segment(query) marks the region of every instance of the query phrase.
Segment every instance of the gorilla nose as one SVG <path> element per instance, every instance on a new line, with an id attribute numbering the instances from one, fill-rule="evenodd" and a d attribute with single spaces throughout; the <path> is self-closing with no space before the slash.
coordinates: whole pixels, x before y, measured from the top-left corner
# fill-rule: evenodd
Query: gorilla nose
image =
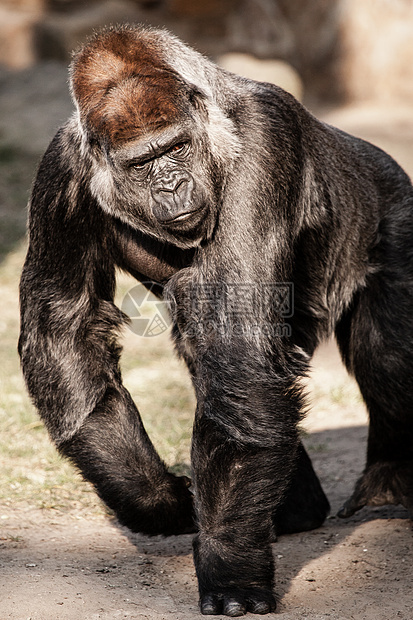
<path id="1" fill-rule="evenodd" d="M 190 187 L 190 183 L 191 179 L 183 178 L 177 180 L 172 180 L 169 182 L 164 181 L 162 184 L 152 186 L 152 194 L 154 198 L 156 197 L 160 200 L 168 200 L 170 197 L 170 195 L 175 195 L 180 198 L 184 200 L 186 194 Z"/>
<path id="2" fill-rule="evenodd" d="M 160 223 L 182 222 L 191 217 L 191 215 L 195 210 L 192 201 L 194 185 L 193 180 L 184 178 L 172 184 L 164 184 L 156 187 L 152 187 L 152 192 L 153 203 L 152 208 L 153 214 Z"/>
<path id="3" fill-rule="evenodd" d="M 168 183 L 164 182 L 161 186 L 155 187 L 155 191 L 158 191 L 158 193 L 171 193 L 178 192 L 181 187 L 182 189 L 184 185 L 188 183 L 188 179 L 183 178 L 177 181 L 174 180 Z"/>

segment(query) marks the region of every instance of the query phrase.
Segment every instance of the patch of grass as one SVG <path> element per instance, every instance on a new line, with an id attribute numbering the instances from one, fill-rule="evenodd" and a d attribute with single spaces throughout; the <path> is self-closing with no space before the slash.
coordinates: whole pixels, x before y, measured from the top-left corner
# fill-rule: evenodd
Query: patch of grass
<path id="1" fill-rule="evenodd" d="M 173 349 L 169 331 L 154 337 L 141 337 L 134 332 L 126 325 L 122 335 L 123 354 L 122 359 L 122 367 L 124 382 L 137 405 L 147 431 L 160 455 L 175 472 L 185 470 L 186 475 L 189 470 L 189 455 L 193 416 L 195 409 L 195 400 L 188 372 L 183 362 L 178 359 Z M 124 274 L 119 275 L 116 303 L 120 307 L 125 294 L 138 284 L 134 279 Z M 150 300 L 141 311 L 151 315 Z"/>
<path id="2" fill-rule="evenodd" d="M 327 443 L 323 442 L 325 443 L 307 443 L 306 445 L 308 452 L 315 454 L 320 454 L 327 453 L 329 449 Z"/>
<path id="3" fill-rule="evenodd" d="M 332 403 L 340 405 L 343 405 L 352 403 L 357 404 L 362 401 L 361 396 L 357 388 L 352 383 L 348 382 L 348 383 L 335 386 L 331 388 L 329 396 Z"/>

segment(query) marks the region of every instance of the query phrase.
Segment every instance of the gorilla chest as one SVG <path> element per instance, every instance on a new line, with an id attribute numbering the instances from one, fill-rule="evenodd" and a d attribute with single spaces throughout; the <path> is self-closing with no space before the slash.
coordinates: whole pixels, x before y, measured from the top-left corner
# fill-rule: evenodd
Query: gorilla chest
<path id="1" fill-rule="evenodd" d="M 183 268 L 190 265 L 194 257 L 195 249 L 184 250 L 161 242 L 140 233 L 131 233 L 121 229 L 120 234 L 120 249 L 123 266 L 134 275 L 143 276 L 147 279 L 162 284 L 166 283 L 174 274 Z"/>

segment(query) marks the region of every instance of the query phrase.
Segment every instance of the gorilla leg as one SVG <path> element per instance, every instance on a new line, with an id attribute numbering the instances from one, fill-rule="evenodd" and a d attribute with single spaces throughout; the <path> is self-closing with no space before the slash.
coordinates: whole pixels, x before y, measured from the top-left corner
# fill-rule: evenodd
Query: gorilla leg
<path id="1" fill-rule="evenodd" d="M 297 458 L 292 479 L 284 498 L 274 514 L 272 519 L 275 532 L 275 536 L 311 530 L 321 526 L 330 512 L 330 505 L 312 465 L 311 461 L 302 443 L 300 441 L 297 452 Z M 174 332 L 175 345 L 185 362 L 191 375 L 194 379 L 196 375 L 195 363 L 182 343 L 179 331 L 175 327 Z"/>
<path id="2" fill-rule="evenodd" d="M 360 293 L 353 307 L 341 321 L 337 328 L 337 339 L 346 365 L 355 376 L 368 409 L 370 421 L 368 439 L 366 467 L 356 486 L 353 494 L 338 513 L 340 517 L 349 517 L 365 505 L 403 504 L 413 517 L 413 357 L 412 353 L 413 327 L 411 316 L 413 301 L 406 274 L 403 279 L 393 273 L 374 275 L 369 286 Z"/>
<path id="3" fill-rule="evenodd" d="M 224 614 L 231 616 L 240 616 L 249 611 L 253 613 L 269 613 L 275 609 L 275 599 L 273 595 L 274 577 L 274 566 L 271 545 L 273 535 L 271 518 L 273 501 L 277 493 L 277 484 L 285 475 L 277 476 L 277 459 L 272 448 L 253 447 L 234 441 L 220 425 L 203 416 L 195 422 L 192 459 L 196 493 L 196 507 L 200 533 L 194 540 L 194 559 L 199 585 L 201 613 L 208 615 Z"/>
<path id="4" fill-rule="evenodd" d="M 195 384 L 199 398 L 193 433 L 192 460 L 195 491 L 195 502 L 199 532 L 194 541 L 194 557 L 199 586 L 201 610 L 203 614 L 224 614 L 230 616 L 239 616 L 248 612 L 265 614 L 274 611 L 276 604 L 273 592 L 274 580 L 274 566 L 271 545 L 274 536 L 273 515 L 290 485 L 299 447 L 297 424 L 300 415 L 301 397 L 288 384 L 289 380 L 277 379 L 271 366 L 252 367 L 250 357 L 237 355 L 237 343 L 233 342 L 233 357 L 237 359 L 237 364 L 223 363 L 215 350 L 214 360 L 203 366 L 204 373 L 197 373 Z M 221 371 L 215 376 L 207 372 L 214 363 Z M 210 390 L 205 390 L 206 382 Z"/>
<path id="5" fill-rule="evenodd" d="M 291 484 L 282 503 L 274 515 L 275 533 L 279 535 L 311 530 L 321 526 L 329 512 L 330 506 L 304 446 L 300 443 L 298 451 L 298 458 Z"/>

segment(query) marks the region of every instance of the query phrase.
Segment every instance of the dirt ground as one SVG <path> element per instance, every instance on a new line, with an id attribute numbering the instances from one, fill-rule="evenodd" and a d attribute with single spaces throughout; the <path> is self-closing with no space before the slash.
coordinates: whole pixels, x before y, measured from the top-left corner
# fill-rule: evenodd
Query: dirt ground
<path id="1" fill-rule="evenodd" d="M 337 620 L 410 620 L 413 616 L 413 561 L 412 522 L 408 520 L 406 511 L 400 507 L 365 509 L 349 520 L 339 520 L 335 514 L 349 494 L 363 467 L 367 429 L 365 411 L 342 367 L 335 346 L 330 343 L 320 348 L 316 356 L 309 387 L 316 403 L 305 423 L 306 433 L 305 441 L 332 506 L 331 515 L 322 528 L 312 532 L 282 537 L 273 546 L 276 568 L 276 589 L 279 602 L 276 617 L 285 620 L 320 620 L 326 618 Z M 197 591 L 191 552 L 191 536 L 151 539 L 128 533 L 107 517 L 97 515 L 87 518 L 73 510 L 69 514 L 31 508 L 14 510 L 6 506 L 0 508 L 0 620 L 109 620 L 121 618 L 160 620 L 192 620 L 198 616 Z M 389 112 L 362 107 L 323 114 L 328 120 L 388 148 L 412 174 L 413 115 L 405 110 Z M 8 96 L 0 94 L 0 130 L 16 131 L 16 140 L 27 140 L 27 132 L 33 131 L 33 139 L 42 140 L 47 122 L 57 122 L 58 115 L 43 121 L 24 117 L 26 137 L 22 139 L 13 123 L 24 111 L 15 83 L 10 82 Z M 51 98 L 54 94 L 38 88 L 38 97 Z M 58 72 L 61 86 L 65 78 Z M 32 104 L 33 93 L 26 98 Z M 62 102 L 60 110 L 65 110 L 66 102 Z"/>
<path id="2" fill-rule="evenodd" d="M 191 536 L 151 539 L 138 535 L 132 535 L 107 518 L 96 516 L 88 520 L 73 512 L 66 514 L 50 511 L 37 511 L 31 509 L 16 511 L 2 509 L 0 543 L 0 618 L 19 620 L 110 620 L 120 618 L 163 620 L 193 620 L 197 615 L 197 591 L 191 552 Z M 367 421 L 361 402 L 324 408 L 323 399 L 318 398 L 319 408 L 310 414 L 305 425 L 308 432 L 305 441 L 332 506 L 331 516 L 322 528 L 312 532 L 281 537 L 273 546 L 276 565 L 276 588 L 279 600 L 277 617 L 287 620 L 320 620 L 326 618 L 337 620 L 411 620 L 413 611 L 412 574 L 413 557 L 412 524 L 402 507 L 364 509 L 350 520 L 340 520 L 334 516 L 349 493 L 363 465 Z M 346 393 L 348 381 L 334 346 L 330 344 L 321 348 L 316 356 L 310 388 L 317 394 L 328 382 Z"/>

